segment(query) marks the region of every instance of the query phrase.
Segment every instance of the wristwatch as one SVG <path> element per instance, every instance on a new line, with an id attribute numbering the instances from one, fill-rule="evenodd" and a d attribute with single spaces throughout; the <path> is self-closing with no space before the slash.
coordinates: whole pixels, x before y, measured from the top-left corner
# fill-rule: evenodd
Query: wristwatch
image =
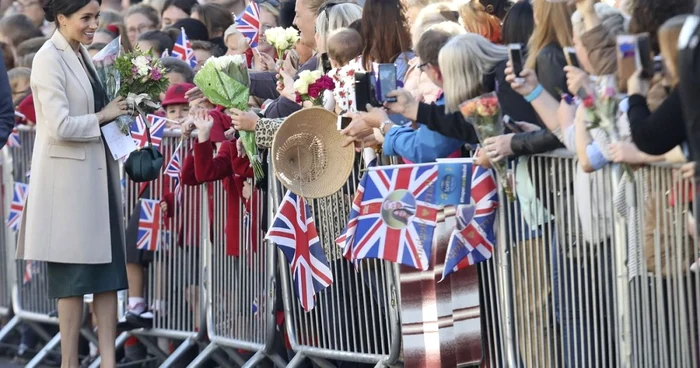
<path id="1" fill-rule="evenodd" d="M 392 127 L 393 123 L 391 120 L 384 120 L 380 125 L 379 129 L 381 133 L 382 137 L 386 135 L 385 128 L 387 125 Z"/>

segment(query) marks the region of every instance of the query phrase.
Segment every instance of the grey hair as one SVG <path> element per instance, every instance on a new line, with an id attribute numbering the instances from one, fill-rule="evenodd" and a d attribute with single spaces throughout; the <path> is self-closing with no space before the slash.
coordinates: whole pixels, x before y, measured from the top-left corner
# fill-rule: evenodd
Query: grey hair
<path id="1" fill-rule="evenodd" d="M 594 6 L 595 12 L 601 23 L 602 28 L 608 33 L 615 36 L 626 32 L 629 21 L 620 11 L 613 7 L 604 3 L 596 3 Z M 572 14 L 571 18 L 573 33 L 574 37 L 579 37 L 586 32 L 583 17 L 578 10 Z"/>
<path id="2" fill-rule="evenodd" d="M 319 13 L 316 18 L 316 35 L 325 48 L 327 39 L 331 32 L 337 29 L 348 27 L 352 22 L 362 18 L 362 7 L 353 3 L 342 3 L 334 6 Z"/>
<path id="3" fill-rule="evenodd" d="M 479 34 L 468 33 L 454 37 L 441 49 L 438 60 L 443 79 L 443 89 L 446 103 L 445 105 L 447 113 L 458 111 L 460 103 L 478 96 L 482 91 L 483 76 L 493 72 L 494 67 L 499 63 L 507 59 L 508 55 L 506 47 L 494 44 Z"/>

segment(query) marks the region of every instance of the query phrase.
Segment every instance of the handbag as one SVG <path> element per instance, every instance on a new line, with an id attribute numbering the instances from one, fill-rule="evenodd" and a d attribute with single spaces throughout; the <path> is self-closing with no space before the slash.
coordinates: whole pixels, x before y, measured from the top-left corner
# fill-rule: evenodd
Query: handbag
<path id="1" fill-rule="evenodd" d="M 146 124 L 147 145 L 146 146 L 131 153 L 128 158 L 124 166 L 125 171 L 131 180 L 135 182 L 143 182 L 152 181 L 159 177 L 162 168 L 164 159 L 161 153 L 152 145 L 150 131 L 150 127 Z"/>

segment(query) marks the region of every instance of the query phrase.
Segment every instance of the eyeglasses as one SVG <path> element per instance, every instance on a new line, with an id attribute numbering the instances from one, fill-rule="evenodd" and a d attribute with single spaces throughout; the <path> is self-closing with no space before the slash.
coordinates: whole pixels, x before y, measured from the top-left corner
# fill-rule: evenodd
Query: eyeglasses
<path id="1" fill-rule="evenodd" d="M 128 28 L 127 31 L 128 34 L 141 34 L 148 30 L 151 30 L 155 28 L 155 25 L 151 24 L 142 24 L 135 28 L 133 27 Z"/>

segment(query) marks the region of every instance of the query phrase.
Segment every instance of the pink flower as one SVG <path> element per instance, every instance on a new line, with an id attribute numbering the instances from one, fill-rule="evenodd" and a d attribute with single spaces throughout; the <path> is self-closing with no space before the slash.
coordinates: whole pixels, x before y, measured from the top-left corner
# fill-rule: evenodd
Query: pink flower
<path id="1" fill-rule="evenodd" d="M 151 79 L 155 81 L 157 81 L 161 79 L 162 77 L 161 71 L 156 68 L 153 68 L 151 74 Z"/>
<path id="2" fill-rule="evenodd" d="M 321 83 L 316 82 L 309 86 L 308 93 L 308 94 L 311 98 L 315 98 L 319 97 L 319 96 L 323 90 L 324 89 L 318 85 Z"/>
<path id="3" fill-rule="evenodd" d="M 132 69 L 132 74 L 134 74 L 134 75 L 138 73 L 138 68 L 135 66 L 133 66 Z"/>
<path id="4" fill-rule="evenodd" d="M 295 92 L 296 100 L 297 103 L 302 103 L 303 101 L 302 96 L 297 92 Z"/>

